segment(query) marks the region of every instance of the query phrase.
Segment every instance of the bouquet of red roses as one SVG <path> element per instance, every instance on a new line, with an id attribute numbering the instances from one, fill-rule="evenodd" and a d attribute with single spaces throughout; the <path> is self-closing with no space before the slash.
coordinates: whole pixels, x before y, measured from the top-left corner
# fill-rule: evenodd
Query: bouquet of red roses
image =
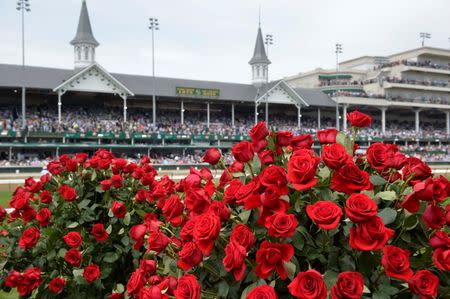
<path id="1" fill-rule="evenodd" d="M 289 131 L 270 132 L 264 123 L 257 124 L 250 132 L 251 141 L 243 141 L 232 147 L 235 163 L 224 166 L 220 151 L 214 148 L 207 150 L 203 159 L 215 168 L 225 169 L 217 181 L 209 168 L 192 169 L 187 177 L 176 183 L 167 177 L 159 178 L 146 157 L 137 164 L 115 157 L 102 149 L 89 159 L 85 155 L 63 156 L 48 165 L 50 173 L 37 181 L 29 179 L 15 192 L 9 206 L 15 210 L 10 214 L 0 213 L 5 231 L 1 240 L 3 255 L 1 283 L 5 291 L 15 287 L 22 296 L 69 298 L 168 298 L 187 299 L 210 298 L 298 298 L 302 299 L 413 298 L 449 298 L 450 290 L 450 199 L 450 185 L 446 178 L 433 176 L 430 168 L 421 160 L 403 155 L 393 144 L 373 143 L 360 155 L 355 140 L 360 128 L 370 125 L 371 117 L 356 111 L 347 115 L 353 131 L 352 137 L 331 128 L 317 132 L 320 154 L 313 150 L 314 138 L 308 134 L 295 136 Z"/>

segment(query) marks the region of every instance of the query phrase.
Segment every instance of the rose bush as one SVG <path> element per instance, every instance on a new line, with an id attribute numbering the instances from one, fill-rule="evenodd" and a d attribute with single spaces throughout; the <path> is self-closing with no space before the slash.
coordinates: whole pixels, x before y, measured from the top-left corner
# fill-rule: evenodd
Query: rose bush
<path id="1" fill-rule="evenodd" d="M 24 186 L 17 188 L 9 204 L 14 210 L 8 215 L 0 208 L 3 231 L 1 239 L 1 284 L 5 292 L 15 287 L 21 296 L 41 298 L 187 298 L 269 298 L 346 299 L 369 298 L 447 298 L 450 293 L 450 199 L 450 183 L 443 177 L 433 177 L 430 168 L 419 159 L 407 157 L 398 151 L 395 145 L 372 144 L 364 155 L 355 154 L 355 137 L 359 127 L 370 125 L 371 117 L 358 112 L 351 112 L 348 118 L 353 127 L 352 138 L 331 128 L 317 133 L 320 154 L 313 151 L 314 138 L 309 134 L 294 136 L 289 132 L 273 132 L 260 122 L 250 133 L 251 140 L 236 144 L 231 151 L 237 161 L 225 166 L 220 151 L 213 149 L 206 151 L 204 161 L 224 169 L 220 179 L 214 180 L 210 168 L 191 169 L 190 174 L 177 183 L 164 175 L 160 179 L 146 156 L 138 164 L 115 157 L 109 151 L 99 150 L 90 159 L 83 153 L 72 157 L 64 155 L 49 164 L 49 173 L 38 180 L 27 179 Z"/>

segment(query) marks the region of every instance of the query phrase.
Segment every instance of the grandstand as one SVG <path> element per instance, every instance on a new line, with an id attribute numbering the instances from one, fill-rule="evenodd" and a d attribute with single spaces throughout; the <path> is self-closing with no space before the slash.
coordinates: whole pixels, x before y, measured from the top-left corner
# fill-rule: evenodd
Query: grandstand
<path id="1" fill-rule="evenodd" d="M 264 120 L 271 126 L 280 130 L 293 130 L 296 134 L 313 133 L 322 128 L 341 126 L 346 130 L 346 111 L 355 108 L 374 116 L 374 126 L 364 131 L 358 141 L 362 148 L 379 139 L 399 144 L 411 154 L 420 156 L 429 161 L 449 161 L 448 147 L 450 128 L 450 50 L 425 47 L 381 58 L 366 56 L 341 63 L 338 71 L 321 69 L 269 82 L 268 77 L 270 61 L 267 56 L 260 27 L 258 28 L 253 56 L 249 62 L 251 69 L 251 83 L 247 84 L 132 75 L 109 72 L 95 61 L 95 51 L 99 44 L 93 34 L 85 1 L 83 1 L 77 32 L 71 43 L 74 48 L 74 69 L 62 69 L 0 64 L 0 166 L 28 165 L 40 167 L 51 157 L 81 151 L 92 152 L 99 148 L 107 148 L 119 155 L 135 158 L 146 153 L 162 164 L 200 162 L 200 154 L 205 148 L 216 146 L 227 152 L 234 142 L 247 139 L 249 129 L 258 121 Z M 20 87 L 23 81 L 26 88 L 26 115 L 22 114 Z M 156 103 L 151 102 L 155 85 Z"/>

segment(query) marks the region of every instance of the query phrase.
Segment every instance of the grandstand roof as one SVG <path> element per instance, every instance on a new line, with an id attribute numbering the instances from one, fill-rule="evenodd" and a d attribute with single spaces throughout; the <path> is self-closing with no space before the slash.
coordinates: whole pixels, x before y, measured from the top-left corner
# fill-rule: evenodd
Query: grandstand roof
<path id="1" fill-rule="evenodd" d="M 257 90 L 253 85 L 249 84 L 184 79 L 176 78 L 156 77 L 156 92 L 158 96 L 171 97 L 181 97 L 176 92 L 176 87 L 186 87 L 212 89 L 220 89 L 220 95 L 215 99 L 222 100 L 253 102 L 257 94 Z M 27 66 L 25 73 L 25 84 L 27 88 L 52 90 L 59 85 L 76 74 L 77 70 Z M 112 75 L 136 95 L 141 96 L 151 96 L 153 93 L 152 89 L 153 85 L 151 76 L 136 75 L 112 73 Z M 0 87 L 13 88 L 20 87 L 22 80 L 22 69 L 21 65 L 0 64 Z M 317 89 L 294 88 L 295 92 L 306 102 L 311 106 L 322 106 L 331 107 L 335 105 L 333 101 L 326 95 Z M 279 82 L 275 81 L 268 84 L 268 87 Z"/>
<path id="2" fill-rule="evenodd" d="M 77 31 L 75 38 L 69 43 L 73 45 L 81 43 L 92 44 L 96 46 L 100 45 L 99 44 L 93 35 L 91 26 L 88 12 L 87 7 L 85 0 L 83 0 L 79 20 Z"/>

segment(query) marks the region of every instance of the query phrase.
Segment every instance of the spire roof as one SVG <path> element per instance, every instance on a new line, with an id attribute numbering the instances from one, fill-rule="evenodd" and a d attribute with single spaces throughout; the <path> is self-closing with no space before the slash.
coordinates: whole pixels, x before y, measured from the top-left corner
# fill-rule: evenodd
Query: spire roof
<path id="1" fill-rule="evenodd" d="M 91 26 L 88 12 L 86 2 L 87 1 L 83 0 L 80 14 L 78 26 L 76 35 L 74 39 L 70 42 L 73 45 L 80 43 L 84 43 L 91 44 L 98 46 L 99 44 L 93 35 Z"/>
<path id="2" fill-rule="evenodd" d="M 252 59 L 249 62 L 250 65 L 257 63 L 264 63 L 269 64 L 271 63 L 266 54 L 264 43 L 262 35 L 261 27 L 258 28 L 258 29 L 254 52 Z"/>

